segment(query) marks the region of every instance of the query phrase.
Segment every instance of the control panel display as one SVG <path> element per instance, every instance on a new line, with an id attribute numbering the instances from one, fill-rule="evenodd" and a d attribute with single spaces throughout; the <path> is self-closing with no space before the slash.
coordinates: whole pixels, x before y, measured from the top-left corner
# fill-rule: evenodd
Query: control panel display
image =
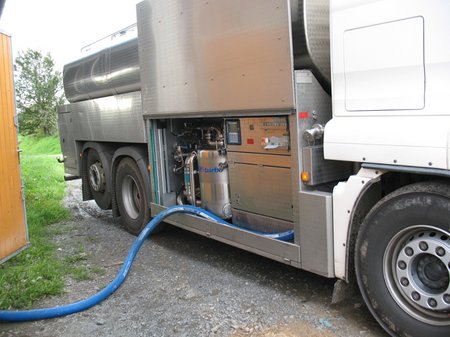
<path id="1" fill-rule="evenodd" d="M 240 120 L 227 120 L 225 121 L 226 131 L 226 136 L 227 144 L 230 145 L 241 145 L 242 141 L 241 136 Z"/>

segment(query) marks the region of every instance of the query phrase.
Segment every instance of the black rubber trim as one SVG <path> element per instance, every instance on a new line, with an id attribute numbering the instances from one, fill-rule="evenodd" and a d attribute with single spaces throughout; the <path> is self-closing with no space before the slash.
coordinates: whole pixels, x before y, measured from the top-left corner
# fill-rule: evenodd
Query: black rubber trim
<path id="1" fill-rule="evenodd" d="M 450 170 L 432 168 L 428 168 L 409 166 L 399 166 L 386 164 L 364 163 L 362 165 L 363 168 L 372 169 L 376 169 L 394 172 L 421 174 L 428 175 L 445 177 L 450 178 Z"/>
<path id="2" fill-rule="evenodd" d="M 80 176 L 70 175 L 65 175 L 64 178 L 65 181 L 69 181 L 76 180 L 81 178 Z"/>

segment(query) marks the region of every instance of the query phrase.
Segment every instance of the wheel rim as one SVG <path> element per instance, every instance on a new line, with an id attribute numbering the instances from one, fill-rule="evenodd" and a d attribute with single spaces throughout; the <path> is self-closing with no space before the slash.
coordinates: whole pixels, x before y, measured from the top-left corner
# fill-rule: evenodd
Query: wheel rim
<path id="1" fill-rule="evenodd" d="M 128 175 L 124 179 L 122 185 L 122 198 L 125 209 L 129 217 L 135 220 L 139 217 L 140 209 L 140 195 L 138 187 L 136 182 L 133 177 Z"/>
<path id="2" fill-rule="evenodd" d="M 392 296 L 398 305 L 408 314 L 425 323 L 435 325 L 450 325 L 450 233 L 432 226 L 413 226 L 402 231 L 392 238 L 385 251 L 383 262 L 383 271 L 386 284 Z"/>
<path id="3" fill-rule="evenodd" d="M 96 161 L 98 162 L 93 163 L 89 168 L 89 182 L 93 190 L 97 192 L 101 192 L 105 190 L 106 182 L 105 175 L 103 167 L 100 162 Z"/>

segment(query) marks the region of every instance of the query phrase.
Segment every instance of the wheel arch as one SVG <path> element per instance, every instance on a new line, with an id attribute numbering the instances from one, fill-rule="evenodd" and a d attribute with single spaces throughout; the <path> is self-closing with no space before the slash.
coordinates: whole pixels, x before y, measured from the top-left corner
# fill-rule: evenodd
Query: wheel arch
<path id="1" fill-rule="evenodd" d="M 354 252 L 357 235 L 364 220 L 372 208 L 385 196 L 401 188 L 418 182 L 438 180 L 443 182 L 450 183 L 450 172 L 445 170 L 429 170 L 425 169 L 418 172 L 416 168 L 394 167 L 395 171 L 381 171 L 380 179 L 372 180 L 370 185 L 363 189 L 356 200 L 353 210 L 351 212 L 347 230 L 346 251 L 345 274 L 345 280 L 349 282 L 353 281 L 354 275 Z M 382 166 L 368 165 L 363 165 L 366 167 L 377 171 L 385 169 L 393 169 L 386 165 Z"/>

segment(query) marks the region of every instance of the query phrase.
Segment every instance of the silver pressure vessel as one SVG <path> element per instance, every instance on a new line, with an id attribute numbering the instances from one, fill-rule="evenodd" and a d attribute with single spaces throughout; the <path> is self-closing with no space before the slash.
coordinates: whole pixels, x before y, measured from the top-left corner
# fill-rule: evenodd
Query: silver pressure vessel
<path id="1" fill-rule="evenodd" d="M 138 48 L 138 39 L 136 38 L 120 44 L 110 47 L 66 65 L 63 72 L 64 89 L 67 100 L 72 103 L 91 99 L 140 90 L 140 74 Z"/>
<path id="2" fill-rule="evenodd" d="M 231 205 L 226 156 L 217 150 L 203 150 L 199 152 L 198 161 L 198 167 L 201 195 L 201 206 L 207 210 L 217 215 L 222 218 L 226 219 L 231 217 Z"/>

